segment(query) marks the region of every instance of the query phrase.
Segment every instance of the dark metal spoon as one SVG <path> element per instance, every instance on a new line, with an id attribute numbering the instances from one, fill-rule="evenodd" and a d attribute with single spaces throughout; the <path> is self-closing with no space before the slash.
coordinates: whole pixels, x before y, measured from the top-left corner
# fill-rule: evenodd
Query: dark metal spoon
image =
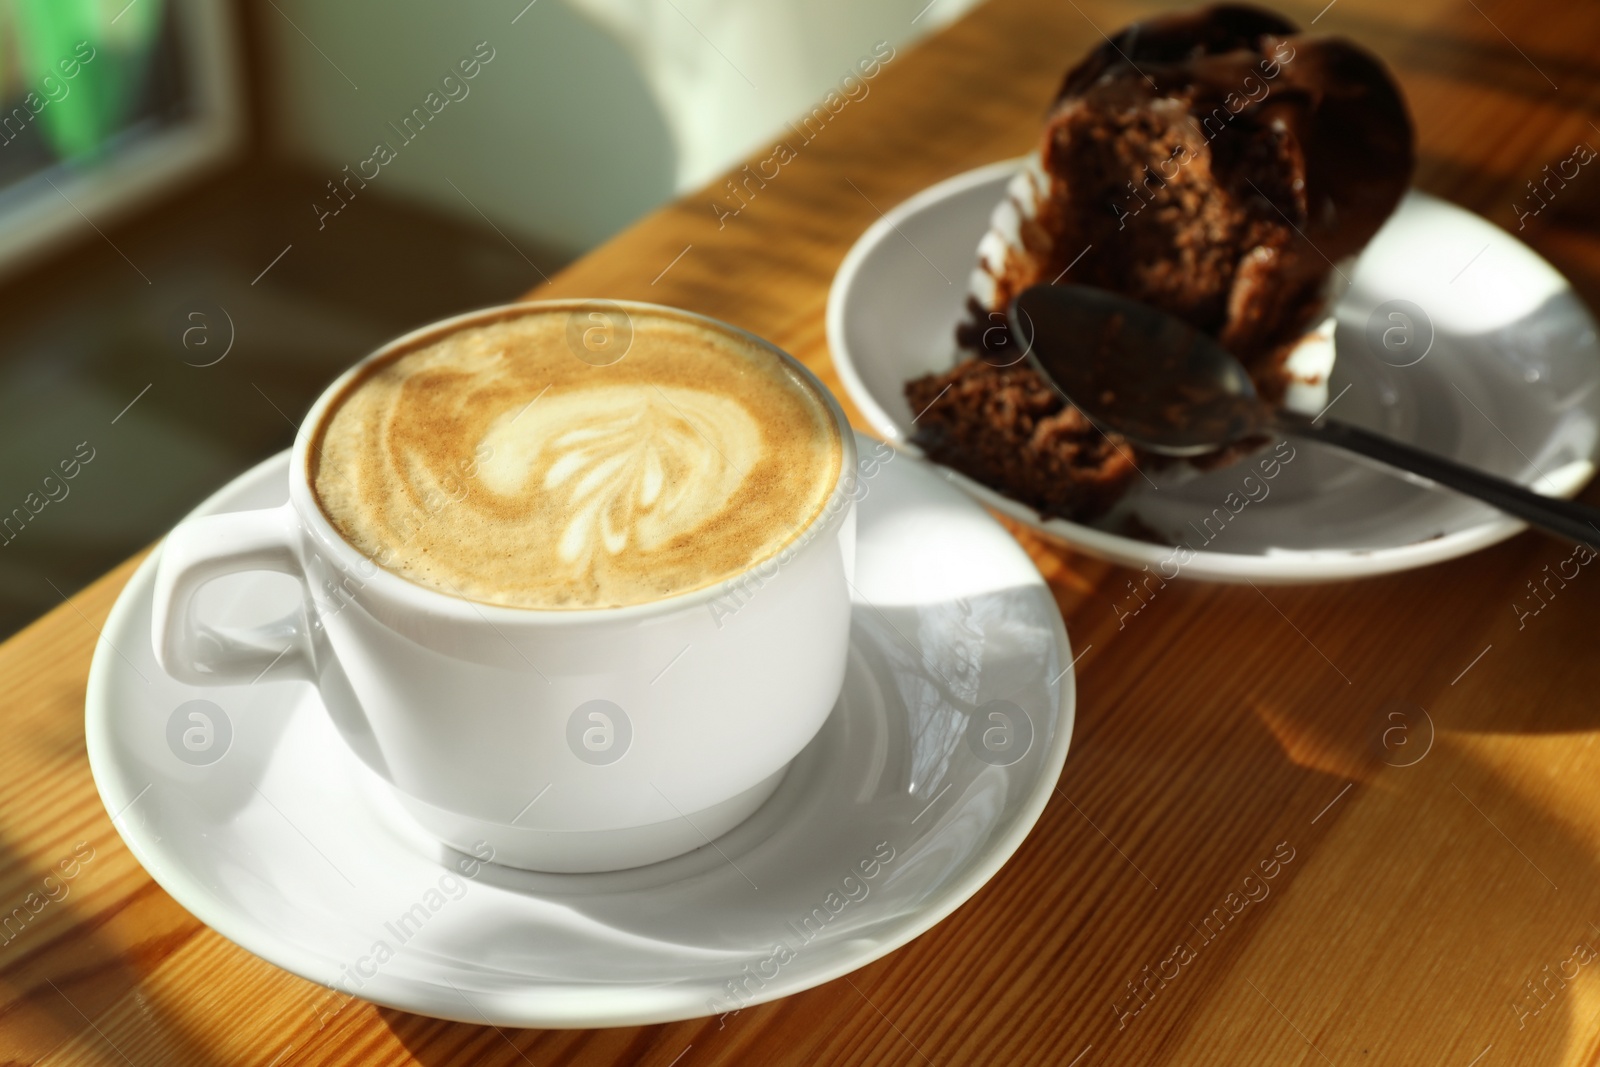
<path id="1" fill-rule="evenodd" d="M 1340 448 L 1399 471 L 1476 498 L 1529 523 L 1566 538 L 1593 546 L 1600 542 L 1600 509 L 1537 494 L 1519 485 L 1325 416 L 1311 417 L 1263 402 L 1241 363 L 1210 336 L 1152 306 L 1099 289 L 1070 285 L 1038 285 L 1025 290 L 1013 302 L 1008 316 L 1012 334 L 1046 381 L 1101 429 L 1114 432 L 1150 452 L 1184 457 L 1208 452 L 1252 436 L 1291 435 Z"/>

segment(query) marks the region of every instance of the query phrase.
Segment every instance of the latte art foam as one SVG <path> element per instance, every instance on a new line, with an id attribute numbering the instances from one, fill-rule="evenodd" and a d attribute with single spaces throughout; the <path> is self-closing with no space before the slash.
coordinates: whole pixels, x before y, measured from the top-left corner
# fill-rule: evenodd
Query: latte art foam
<path id="1" fill-rule="evenodd" d="M 490 457 L 480 467 L 479 477 L 490 491 L 507 498 L 538 491 L 565 510 L 555 547 L 559 563 L 587 568 L 598 551 L 614 556 L 629 550 L 654 551 L 722 514 L 744 479 L 743 470 L 759 462 L 763 441 L 760 427 L 740 402 L 727 397 L 680 387 L 619 385 L 582 388 L 542 401 L 521 416 L 504 416 L 491 426 L 483 441 Z"/>
<path id="2" fill-rule="evenodd" d="M 339 396 L 318 431 L 310 479 L 322 510 L 341 535 L 384 567 L 431 589 L 488 603 L 525 608 L 592 608 L 641 603 L 714 584 L 773 556 L 815 519 L 837 481 L 842 453 L 838 429 L 815 388 L 775 355 L 728 330 L 662 313 L 632 311 L 633 338 L 625 358 L 603 367 L 575 358 L 563 338 L 569 311 L 563 307 L 472 325 L 375 364 Z"/>

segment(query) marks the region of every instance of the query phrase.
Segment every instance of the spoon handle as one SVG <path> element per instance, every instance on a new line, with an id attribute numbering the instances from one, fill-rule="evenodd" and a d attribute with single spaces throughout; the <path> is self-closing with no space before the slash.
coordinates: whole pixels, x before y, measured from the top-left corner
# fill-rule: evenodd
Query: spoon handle
<path id="1" fill-rule="evenodd" d="M 1316 420 L 1294 411 L 1280 410 L 1274 415 L 1274 428 L 1287 434 L 1337 447 L 1480 500 L 1508 514 L 1570 540 L 1594 547 L 1600 546 L 1600 509 L 1559 498 L 1544 496 L 1509 481 L 1354 426 L 1329 419 Z"/>

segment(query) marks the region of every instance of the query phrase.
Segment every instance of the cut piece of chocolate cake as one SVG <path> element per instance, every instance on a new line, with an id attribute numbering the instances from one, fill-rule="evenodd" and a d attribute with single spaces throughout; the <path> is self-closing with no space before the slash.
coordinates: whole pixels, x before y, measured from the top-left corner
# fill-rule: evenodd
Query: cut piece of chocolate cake
<path id="1" fill-rule="evenodd" d="M 1003 322 L 1013 296 L 1035 283 L 1072 283 L 1108 289 L 1150 303 L 1213 335 L 1243 361 L 1264 398 L 1280 401 L 1289 382 L 1284 360 L 1324 314 L 1333 264 L 1360 251 L 1400 200 L 1413 168 L 1412 130 L 1403 100 L 1380 62 L 1358 47 L 1337 38 L 1302 36 L 1280 16 L 1247 6 L 1222 5 L 1136 23 L 1094 51 L 1066 76 L 1036 151 L 1014 179 L 982 242 L 958 345 L 966 358 L 954 370 L 908 382 L 905 395 L 920 416 L 915 441 L 928 455 L 1048 514 L 1085 522 L 1106 511 L 1126 488 L 1143 458 L 1124 442 L 1109 439 L 1061 401 L 1020 356 Z"/>
<path id="2" fill-rule="evenodd" d="M 917 442 L 933 457 L 1045 514 L 1070 515 L 1108 510 L 1121 495 L 1129 478 L 1137 476 L 1129 446 L 1094 431 L 1080 411 L 1062 404 L 1051 388 L 1025 363 L 1003 368 L 979 359 L 966 359 L 947 373 L 909 382 L 906 392 L 914 411 L 927 408 L 918 425 L 934 428 L 931 436 L 918 435 Z M 959 462 L 951 462 L 946 456 L 959 456 Z M 937 408 L 937 420 L 927 422 Z"/>

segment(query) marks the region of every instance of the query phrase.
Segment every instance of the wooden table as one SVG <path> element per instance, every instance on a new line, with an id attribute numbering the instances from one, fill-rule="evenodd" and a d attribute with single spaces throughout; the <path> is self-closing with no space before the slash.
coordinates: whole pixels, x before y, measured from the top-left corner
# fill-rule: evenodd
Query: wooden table
<path id="1" fill-rule="evenodd" d="M 1469 558 L 1393 577 L 1295 590 L 1174 583 L 1123 629 L 1113 609 L 1129 574 L 1018 533 L 1055 591 L 1081 659 L 1077 732 L 1059 793 L 1020 852 L 985 889 L 932 932 L 844 980 L 725 1019 L 599 1032 L 498 1031 L 354 1005 L 318 1031 L 309 984 L 255 958 L 204 927 L 153 884 L 119 841 L 90 781 L 82 730 L 85 678 L 98 629 L 135 563 L 131 560 L 0 648 L 0 912 L 22 904 L 58 862 L 91 852 L 69 887 L 0 950 L 0 1063 L 264 1064 L 1025 1064 L 1550 1064 L 1600 1061 L 1600 854 L 1600 577 L 1587 568 L 1520 627 L 1513 607 L 1570 549 L 1530 534 Z M 649 299 L 712 314 L 772 338 L 834 383 L 823 333 L 825 290 L 846 248 L 881 211 L 935 180 L 1026 150 L 1063 67 L 1109 32 L 1155 5 L 992 0 L 962 22 L 900 55 L 735 217 L 717 220 L 718 185 L 663 209 L 561 274 L 537 294 Z M 1507 0 L 1336 0 L 1316 28 L 1353 36 L 1386 58 L 1406 87 L 1421 135 L 1420 185 L 1516 230 L 1513 208 L 1527 181 L 1584 142 L 1600 145 L 1600 6 Z M 1595 303 L 1600 296 L 1599 178 L 1589 169 L 1522 233 Z M 1276 855 L 1276 877 L 1210 941 L 1196 929 Z M 1187 962 L 1167 962 L 1183 940 L 1203 947 Z M 1323 4 L 1286 5 L 1304 25 Z"/>

